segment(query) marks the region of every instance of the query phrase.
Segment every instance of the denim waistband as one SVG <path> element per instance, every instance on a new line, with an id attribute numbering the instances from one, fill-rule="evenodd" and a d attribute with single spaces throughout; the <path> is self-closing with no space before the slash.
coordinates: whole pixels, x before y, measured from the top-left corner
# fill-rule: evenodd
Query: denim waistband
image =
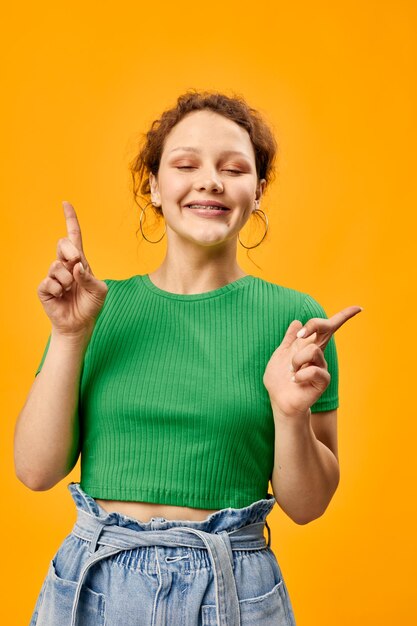
<path id="1" fill-rule="evenodd" d="M 266 521 L 266 516 L 272 509 L 276 500 L 272 495 L 268 498 L 257 501 L 246 507 L 239 509 L 228 508 L 217 511 L 201 521 L 164 520 L 166 518 L 152 518 L 150 522 L 144 523 L 118 513 L 107 513 L 96 503 L 94 499 L 83 491 L 78 483 L 71 483 L 67 486 L 77 505 L 77 520 L 73 529 L 73 534 L 89 542 L 89 550 L 90 556 L 84 564 L 77 585 L 71 617 L 71 626 L 75 625 L 77 608 L 82 585 L 89 568 L 100 560 L 123 551 L 145 546 L 181 546 L 207 549 L 215 577 L 217 622 L 219 626 L 241 626 L 239 604 L 233 569 L 233 559 L 232 550 L 259 550 L 270 545 L 269 527 Z M 266 543 L 263 533 L 264 524 L 268 529 L 268 542 Z"/>

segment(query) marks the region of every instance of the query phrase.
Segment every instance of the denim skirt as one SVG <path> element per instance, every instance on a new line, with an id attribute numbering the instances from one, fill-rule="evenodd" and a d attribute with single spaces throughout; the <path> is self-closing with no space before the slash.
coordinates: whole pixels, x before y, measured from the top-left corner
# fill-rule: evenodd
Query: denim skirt
<path id="1" fill-rule="evenodd" d="M 270 547 L 270 530 L 266 520 L 276 501 L 272 494 L 243 508 L 226 508 L 212 513 L 204 521 L 171 520 L 156 516 L 146 523 L 117 512 L 107 512 L 74 481 L 68 487 L 77 509 L 77 519 L 71 532 L 63 541 L 51 561 L 33 611 L 29 626 L 296 626 L 287 588 L 277 560 Z M 268 542 L 262 533 L 267 526 Z"/>

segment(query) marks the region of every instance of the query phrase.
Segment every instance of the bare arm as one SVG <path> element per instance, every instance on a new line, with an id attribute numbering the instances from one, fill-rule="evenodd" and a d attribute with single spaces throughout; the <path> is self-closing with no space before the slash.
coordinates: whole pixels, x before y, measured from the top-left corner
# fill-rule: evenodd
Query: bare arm
<path id="1" fill-rule="evenodd" d="M 69 473 L 77 461 L 80 449 L 78 414 L 78 399 L 83 358 L 95 326 L 97 317 L 104 303 L 108 289 L 106 282 L 95 278 L 84 254 L 80 226 L 73 206 L 67 202 L 63 202 L 68 237 L 58 240 L 57 258 L 51 265 L 47 276 L 38 286 L 38 296 L 52 324 L 51 339 L 42 369 L 35 379 L 16 423 L 14 435 L 14 458 L 16 475 L 26 486 L 34 490 L 48 490 Z"/>
<path id="2" fill-rule="evenodd" d="M 312 318 L 303 326 L 299 320 L 292 321 L 280 345 L 273 354 L 267 365 L 263 379 L 264 384 L 269 393 L 275 421 L 275 448 L 274 465 L 271 481 L 275 498 L 286 513 L 297 523 L 304 524 L 322 515 L 338 486 L 340 475 L 337 453 L 336 421 L 337 417 L 336 410 L 328 411 L 321 417 L 311 412 L 311 408 L 326 389 L 330 381 L 330 375 L 323 352 L 333 333 L 349 319 L 361 311 L 362 307 L 352 306 L 344 309 L 329 319 Z"/>
<path id="3" fill-rule="evenodd" d="M 274 413 L 275 421 L 275 457 L 274 466 L 271 482 L 274 495 L 281 508 L 298 524 L 306 524 L 322 515 L 330 502 L 338 486 L 340 475 L 338 460 L 334 452 L 326 445 L 316 437 L 312 424 L 312 415 L 309 409 L 309 416 L 305 419 L 295 419 L 289 420 L 281 417 L 279 413 Z M 322 417 L 330 416 L 335 420 L 336 411 L 328 412 Z"/>
<path id="4" fill-rule="evenodd" d="M 76 464 L 79 454 L 79 427 L 77 410 L 81 368 L 84 354 L 92 333 L 86 331 L 78 336 L 70 337 L 60 335 L 52 330 L 50 344 L 42 369 L 36 377 L 16 423 L 14 437 L 14 458 L 16 474 L 20 481 L 32 490 L 48 490 L 66 476 Z"/>

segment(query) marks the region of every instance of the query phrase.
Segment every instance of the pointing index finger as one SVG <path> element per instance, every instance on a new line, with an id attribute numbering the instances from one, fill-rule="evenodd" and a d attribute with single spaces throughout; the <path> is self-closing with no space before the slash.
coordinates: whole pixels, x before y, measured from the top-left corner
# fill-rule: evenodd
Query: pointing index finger
<path id="1" fill-rule="evenodd" d="M 298 331 L 297 337 L 303 337 L 307 339 L 311 336 L 314 342 L 318 343 L 323 351 L 333 334 L 348 320 L 363 310 L 363 308 L 358 306 L 351 306 L 343 309 L 331 317 L 329 318 L 312 318 L 305 324 L 303 328 Z"/>
<path id="2" fill-rule="evenodd" d="M 76 213 L 72 204 L 66 201 L 62 201 L 66 222 L 68 238 L 80 251 L 83 251 L 82 239 L 80 226 L 77 217 Z"/>
<path id="3" fill-rule="evenodd" d="M 338 312 L 328 319 L 331 323 L 332 331 L 333 333 L 337 330 L 347 321 L 355 315 L 362 311 L 362 307 L 356 306 L 350 306 Z"/>

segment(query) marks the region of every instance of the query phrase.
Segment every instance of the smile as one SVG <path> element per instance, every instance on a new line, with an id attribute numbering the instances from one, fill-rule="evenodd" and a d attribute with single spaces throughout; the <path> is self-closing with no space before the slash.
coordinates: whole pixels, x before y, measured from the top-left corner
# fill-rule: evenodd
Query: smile
<path id="1" fill-rule="evenodd" d="M 217 210 L 221 210 L 225 211 L 229 210 L 225 207 L 221 207 L 216 205 L 204 205 L 195 204 L 191 205 L 186 205 L 186 208 L 198 209 Z"/>
<path id="2" fill-rule="evenodd" d="M 188 209 L 193 212 L 193 213 L 202 217 L 212 217 L 225 216 L 229 209 L 223 209 L 219 207 L 200 206 L 194 205 L 190 207 L 184 207 Z"/>

